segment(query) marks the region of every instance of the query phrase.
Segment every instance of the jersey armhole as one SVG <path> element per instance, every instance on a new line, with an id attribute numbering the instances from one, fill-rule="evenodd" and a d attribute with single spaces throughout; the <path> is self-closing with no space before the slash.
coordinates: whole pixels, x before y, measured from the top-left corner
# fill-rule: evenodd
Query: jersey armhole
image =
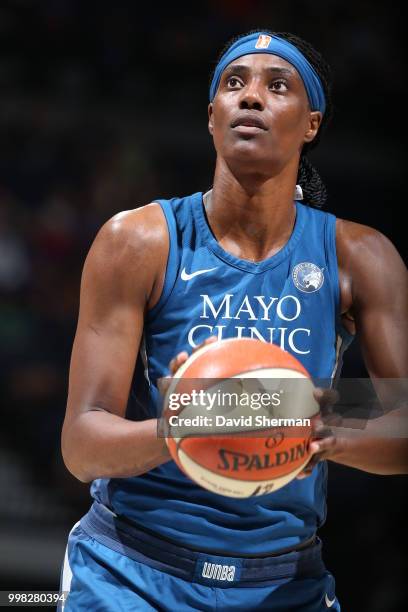
<path id="1" fill-rule="evenodd" d="M 178 256 L 177 233 L 177 228 L 174 213 L 171 204 L 169 200 L 155 200 L 154 202 L 159 204 L 164 214 L 167 225 L 169 240 L 169 248 L 164 281 L 163 288 L 159 299 L 155 306 L 147 312 L 146 318 L 150 320 L 157 316 L 169 298 L 176 282 L 178 271 Z"/>
<path id="2" fill-rule="evenodd" d="M 340 375 L 344 353 L 355 337 L 343 325 L 341 319 L 341 298 L 338 268 L 338 263 L 336 241 L 336 217 L 330 213 L 327 212 L 325 232 L 325 242 L 326 260 L 330 279 L 334 290 L 335 308 L 336 349 L 336 357 L 335 364 L 332 375 L 332 382 L 335 387 Z"/>
<path id="3" fill-rule="evenodd" d="M 336 217 L 330 213 L 326 213 L 325 234 L 325 257 L 327 266 L 327 270 L 334 292 L 336 327 L 338 322 L 340 322 L 340 289 L 338 269 L 338 264 L 336 242 Z"/>

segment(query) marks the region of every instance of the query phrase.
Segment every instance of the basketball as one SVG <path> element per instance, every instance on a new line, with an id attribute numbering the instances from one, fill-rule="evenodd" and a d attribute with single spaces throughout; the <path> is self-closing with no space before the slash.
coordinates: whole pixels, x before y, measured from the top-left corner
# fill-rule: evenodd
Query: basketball
<path id="1" fill-rule="evenodd" d="M 166 425 L 166 442 L 172 457 L 180 469 L 195 482 L 204 488 L 221 495 L 242 498 L 267 494 L 275 491 L 292 481 L 310 459 L 309 445 L 313 418 L 319 411 L 319 406 L 313 395 L 314 385 L 307 371 L 297 359 L 277 346 L 253 339 L 227 339 L 205 346 L 194 352 L 175 374 L 165 396 L 163 415 Z"/>

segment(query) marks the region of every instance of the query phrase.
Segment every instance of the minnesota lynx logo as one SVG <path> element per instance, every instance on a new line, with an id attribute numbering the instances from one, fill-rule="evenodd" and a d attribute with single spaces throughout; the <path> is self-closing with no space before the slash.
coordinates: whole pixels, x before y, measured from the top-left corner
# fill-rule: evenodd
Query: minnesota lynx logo
<path id="1" fill-rule="evenodd" d="M 292 273 L 293 282 L 298 289 L 303 292 L 314 292 L 320 289 L 323 284 L 324 280 L 323 270 L 313 263 L 305 262 L 295 266 Z"/>
<path id="2" fill-rule="evenodd" d="M 224 581 L 233 581 L 235 574 L 235 565 L 224 565 L 207 562 L 205 562 L 203 568 L 202 572 L 202 576 L 209 579 Z"/>

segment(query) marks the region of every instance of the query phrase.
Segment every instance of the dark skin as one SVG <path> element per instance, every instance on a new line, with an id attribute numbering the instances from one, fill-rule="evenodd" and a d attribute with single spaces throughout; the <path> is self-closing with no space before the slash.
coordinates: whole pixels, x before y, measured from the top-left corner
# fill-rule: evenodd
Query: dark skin
<path id="1" fill-rule="evenodd" d="M 159 205 L 154 204 L 118 214 L 102 227 L 86 259 L 82 278 L 80 313 L 72 355 L 67 409 L 62 436 L 62 451 L 67 468 L 80 480 L 86 482 L 101 477 L 127 477 L 143 473 L 171 459 L 163 438 L 157 438 L 155 419 L 135 423 L 124 418 L 133 371 L 143 329 L 144 316 L 158 301 L 163 285 L 169 246 L 166 221 Z M 214 186 L 206 201 L 206 212 L 213 232 L 224 249 L 243 259 L 260 261 L 275 254 L 287 241 L 292 231 L 295 217 L 293 197 L 301 148 L 316 136 L 321 122 L 321 113 L 310 110 L 303 83 L 295 69 L 283 59 L 269 54 L 246 55 L 232 63 L 224 73 L 214 101 L 209 106 L 209 127 L 217 152 Z M 387 399 L 388 390 L 375 379 L 408 377 L 408 288 L 406 267 L 390 241 L 375 229 L 338 219 L 336 233 L 340 282 L 342 320 L 345 326 L 358 336 L 367 368 L 381 397 Z M 307 475 L 315 460 L 328 459 L 378 474 L 406 473 L 408 469 L 406 441 L 401 439 L 381 439 L 381 428 L 376 428 L 370 438 L 348 439 L 333 435 L 312 444 L 313 460 L 302 476 Z M 243 116 L 262 119 L 264 128 L 231 125 Z M 170 373 L 174 373 L 189 356 L 183 351 L 170 363 Z"/>

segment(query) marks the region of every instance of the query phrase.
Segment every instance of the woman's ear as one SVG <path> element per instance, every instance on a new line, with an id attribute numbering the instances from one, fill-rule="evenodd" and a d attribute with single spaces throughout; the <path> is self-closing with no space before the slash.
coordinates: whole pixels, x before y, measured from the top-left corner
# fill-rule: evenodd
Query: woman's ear
<path id="1" fill-rule="evenodd" d="M 208 108 L 208 115 L 209 119 L 208 124 L 208 128 L 211 135 L 213 135 L 213 104 L 211 103 L 209 103 Z"/>
<path id="2" fill-rule="evenodd" d="M 322 120 L 322 113 L 319 111 L 312 111 L 310 114 L 309 125 L 304 137 L 304 142 L 307 143 L 311 142 L 315 138 L 321 124 Z"/>

